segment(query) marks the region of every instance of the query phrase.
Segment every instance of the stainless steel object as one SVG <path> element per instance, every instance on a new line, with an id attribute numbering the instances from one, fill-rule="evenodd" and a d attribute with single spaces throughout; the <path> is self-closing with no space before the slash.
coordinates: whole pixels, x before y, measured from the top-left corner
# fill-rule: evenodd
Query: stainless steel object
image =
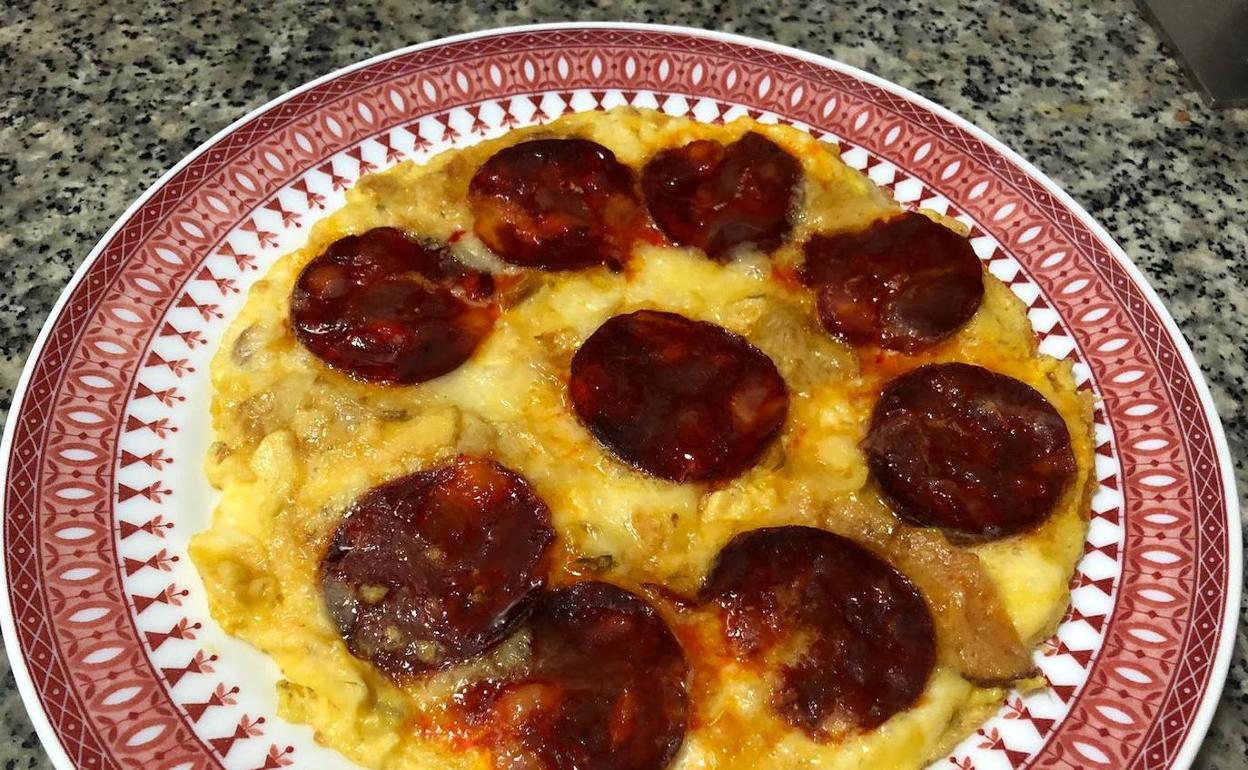
<path id="1" fill-rule="evenodd" d="M 1219 107 L 1248 106 L 1248 0 L 1137 0 L 1146 15 L 1150 17 L 1210 104 Z"/>

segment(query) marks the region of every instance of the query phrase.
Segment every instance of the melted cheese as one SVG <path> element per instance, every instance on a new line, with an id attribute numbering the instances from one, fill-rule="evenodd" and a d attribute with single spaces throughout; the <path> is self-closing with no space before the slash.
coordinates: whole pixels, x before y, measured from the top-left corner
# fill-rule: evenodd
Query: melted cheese
<path id="1" fill-rule="evenodd" d="M 455 248 L 465 261 L 508 272 L 474 237 L 464 195 L 472 171 L 499 147 L 536 135 L 581 135 L 602 143 L 635 168 L 659 149 L 706 137 L 728 141 L 749 129 L 764 132 L 802 161 L 806 177 L 795 241 L 810 232 L 855 228 L 896 208 L 878 189 L 840 162 L 833 150 L 795 130 L 744 121 L 716 128 L 630 109 L 579 116 L 360 180 L 343 209 L 316 225 L 305 248 L 285 257 L 254 287 L 212 365 L 215 442 L 207 460 L 207 476 L 223 493 L 212 523 L 190 546 L 216 618 L 226 630 L 270 654 L 284 671 L 278 699 L 283 717 L 313 725 L 317 738 L 365 766 L 387 770 L 489 767 L 485 752 L 453 746 L 425 729 L 457 684 L 526 654 L 522 633 L 475 662 L 400 689 L 347 652 L 321 605 L 315 569 L 345 507 L 365 490 L 385 480 L 446 462 L 458 453 L 490 454 L 525 476 L 553 510 L 561 581 L 606 567 L 600 577 L 630 587 L 653 581 L 684 592 L 696 588 L 721 546 L 736 533 L 772 524 L 803 523 L 853 534 L 860 519 L 899 527 L 872 487 L 859 446 L 878 389 L 894 374 L 931 359 L 972 361 L 1025 381 L 1046 395 L 1070 425 L 1080 475 L 1053 518 L 1035 532 L 973 548 L 1021 638 L 1032 643 L 1049 632 L 1067 606 L 1067 583 L 1082 544 L 1092 459 L 1089 402 L 1076 392 L 1069 364 L 1040 356 L 1022 304 L 990 275 L 983 307 L 957 336 L 920 357 L 891 356 L 869 362 L 820 331 L 808 292 L 776 277 L 772 265 L 796 264 L 799 252 L 790 244 L 769 260 L 747 254 L 725 266 L 677 248 L 641 247 L 625 274 L 599 270 L 534 275 L 528 296 L 502 313 L 494 331 L 470 361 L 445 377 L 407 388 L 361 384 L 323 365 L 292 338 L 287 319 L 290 290 L 302 266 L 341 236 L 385 225 L 444 241 L 459 233 Z M 569 410 L 564 393 L 568 364 L 577 347 L 608 317 L 640 308 L 665 309 L 721 325 L 745 336 L 774 360 L 790 387 L 790 413 L 782 435 L 754 469 L 716 489 L 651 479 L 623 465 L 594 441 Z M 720 660 L 691 685 L 696 717 L 674 766 L 678 770 L 729 768 L 917 768 L 939 755 L 1000 704 L 1004 690 L 974 686 L 942 662 L 918 703 L 875 730 L 832 745 L 812 742 L 771 715 L 766 677 Z M 667 613 L 683 640 L 696 640 L 699 629 Z"/>

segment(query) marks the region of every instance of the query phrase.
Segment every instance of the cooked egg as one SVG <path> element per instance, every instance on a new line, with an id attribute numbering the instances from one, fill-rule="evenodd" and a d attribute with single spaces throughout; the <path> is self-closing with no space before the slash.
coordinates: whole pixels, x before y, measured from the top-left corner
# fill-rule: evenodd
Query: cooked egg
<path id="1" fill-rule="evenodd" d="M 361 383 L 329 368 L 295 341 L 288 322 L 290 291 L 302 267 L 339 237 L 389 225 L 424 238 L 452 241 L 461 260 L 500 272 L 516 272 L 493 257 L 475 237 L 464 193 L 475 167 L 500 147 L 539 135 L 587 137 L 611 149 L 623 163 L 638 169 L 654 152 L 699 138 L 729 141 L 750 130 L 762 132 L 801 161 L 806 176 L 792 241 L 813 233 L 856 228 L 897 209 L 884 193 L 841 162 L 833 148 L 791 128 L 741 121 L 714 127 L 643 111 L 623 109 L 569 117 L 417 164 L 409 162 L 359 181 L 342 209 L 315 225 L 305 247 L 282 258 L 253 289 L 212 362 L 214 447 L 205 465 L 209 479 L 222 493 L 210 527 L 192 541 L 191 554 L 207 588 L 212 614 L 227 631 L 271 655 L 283 672 L 278 699 L 282 717 L 313 726 L 317 739 L 366 767 L 388 770 L 490 767 L 485 751 L 456 744 L 429 730 L 456 685 L 524 655 L 523 639 L 512 639 L 470 664 L 400 687 L 348 652 L 322 605 L 316 569 L 350 501 L 376 484 L 468 453 L 490 455 L 525 476 L 553 513 L 558 580 L 591 574 L 630 588 L 656 582 L 677 591 L 694 592 L 722 546 L 736 533 L 775 524 L 808 524 L 846 534 L 893 558 L 902 572 L 957 568 L 973 598 L 1002 612 L 1023 644 L 1033 645 L 1050 633 L 1067 606 L 1069 580 L 1084 537 L 1088 494 L 1093 478 L 1090 398 L 1076 390 L 1070 364 L 1040 355 L 1022 302 L 986 273 L 986 295 L 977 315 L 953 337 L 920 355 L 867 360 L 821 330 L 808 290 L 775 275 L 800 260 L 798 247 L 786 245 L 770 258 L 748 253 L 722 264 L 680 247 L 640 246 L 626 271 L 593 270 L 533 274 L 472 358 L 451 373 L 416 386 L 392 387 Z M 907 532 L 894 518 L 872 484 L 860 446 L 876 394 L 889 378 L 920 363 L 941 360 L 970 361 L 1024 381 L 1041 392 L 1067 421 L 1078 466 L 1077 477 L 1047 523 L 1030 533 L 971 547 L 952 547 L 937 531 Z M 564 394 L 569 361 L 581 343 L 608 318 L 641 308 L 663 309 L 720 325 L 745 337 L 774 361 L 790 388 L 790 408 L 783 432 L 754 468 L 719 486 L 671 483 L 644 475 L 616 459 L 577 422 Z M 817 743 L 770 712 L 767 676 L 726 661 L 692 661 L 694 718 L 673 768 L 917 768 L 938 757 L 997 708 L 1006 690 L 975 684 L 960 674 L 949 635 L 958 633 L 957 594 L 935 596 L 937 581 L 910 574 L 937 614 L 941 660 L 919 701 L 878 728 L 835 743 Z M 693 641 L 708 629 L 666 611 L 680 638 Z M 896 544 L 930 543 L 933 567 Z"/>

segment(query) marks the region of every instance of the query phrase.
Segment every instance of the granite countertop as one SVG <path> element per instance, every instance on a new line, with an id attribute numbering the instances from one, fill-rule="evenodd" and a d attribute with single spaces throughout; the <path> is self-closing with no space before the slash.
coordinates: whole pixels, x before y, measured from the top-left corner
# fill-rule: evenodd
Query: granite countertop
<path id="1" fill-rule="evenodd" d="M 238 116 L 309 79 L 378 53 L 452 34 L 506 25 L 573 18 L 674 23 L 746 34 L 828 55 L 900 83 L 952 109 L 1000 138 L 1060 183 L 1110 231 L 1158 290 L 1196 351 L 1227 429 L 1241 490 L 1248 490 L 1248 408 L 1244 393 L 1248 375 L 1248 110 L 1217 112 L 1203 105 L 1155 33 L 1128 2 L 1104 2 L 1083 9 L 1055 0 L 905 0 L 849 4 L 778 0 L 758 4 L 726 0 L 659 0 L 653 3 L 490 0 L 470 7 L 410 0 L 352 4 L 303 0 L 146 2 L 36 2 L 0 9 L 0 93 L 0 251 L 5 279 L 0 286 L 0 408 L 8 410 L 12 389 L 35 336 L 66 281 L 106 229 L 161 173 Z M 1248 768 L 1248 641 L 1240 630 L 1236 657 L 1221 705 L 1196 767 L 1203 770 Z M 0 756 L 5 768 L 50 768 L 24 713 L 6 662 L 0 662 Z"/>

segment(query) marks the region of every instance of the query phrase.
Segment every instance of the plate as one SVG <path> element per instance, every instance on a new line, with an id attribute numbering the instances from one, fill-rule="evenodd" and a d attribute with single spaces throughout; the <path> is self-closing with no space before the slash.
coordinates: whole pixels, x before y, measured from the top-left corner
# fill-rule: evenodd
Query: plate
<path id="1" fill-rule="evenodd" d="M 210 440 L 208 363 L 229 320 L 240 308 L 248 288 L 279 255 L 299 245 L 313 222 L 343 203 L 344 191 L 363 174 L 575 111 L 633 104 L 718 123 L 742 115 L 794 125 L 839 148 L 844 159 L 909 206 L 935 209 L 967 222 L 976 254 L 1026 303 L 1043 352 L 1073 359 L 1080 386 L 1096 394 L 1097 479 L 1086 549 L 1074 575 L 1071 610 L 1035 657 L 1049 687 L 1022 697 L 1017 694 L 938 766 L 969 770 L 1076 768 L 1180 770 L 1189 766 L 1212 715 L 1228 664 L 1239 597 L 1240 549 L 1237 502 L 1225 440 L 1197 364 L 1154 292 L 1102 228 L 1039 171 L 962 119 L 898 86 L 828 59 L 740 37 L 668 27 L 577 24 L 488 31 L 397 51 L 331 74 L 270 103 L 218 134 L 150 188 L 96 246 L 55 307 L 27 363 L 4 436 L 3 629 L 15 676 L 39 735 L 58 770 L 142 767 L 151 770 L 263 770 L 351 766 L 313 741 L 310 729 L 278 719 L 273 685 L 279 674 L 267 657 L 224 634 L 207 613 L 203 588 L 186 554 L 188 538 L 208 523 L 214 496 L 200 470 Z"/>

